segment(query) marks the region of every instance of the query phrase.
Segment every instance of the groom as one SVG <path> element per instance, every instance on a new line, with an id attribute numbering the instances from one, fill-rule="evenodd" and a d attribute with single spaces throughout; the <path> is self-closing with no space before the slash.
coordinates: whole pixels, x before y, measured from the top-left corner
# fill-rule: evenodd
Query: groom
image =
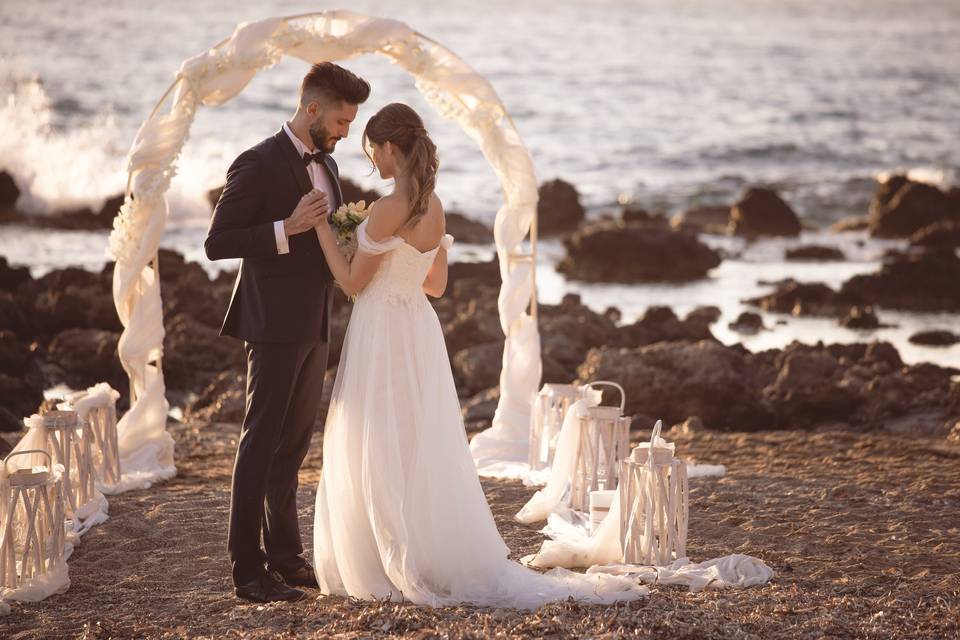
<path id="1" fill-rule="evenodd" d="M 360 105 L 369 97 L 370 85 L 343 67 L 328 62 L 313 65 L 302 81 L 297 112 L 277 133 L 242 153 L 229 168 L 224 189 L 216 206 L 205 243 L 208 259 L 242 258 L 240 268 L 221 334 L 243 339 L 247 361 L 246 409 L 233 474 L 228 542 L 236 596 L 258 602 L 297 600 L 305 595 L 294 586 L 317 587 L 314 570 L 303 557 L 296 502 L 299 469 L 306 454 L 318 412 L 327 362 L 333 279 L 320 248 L 314 228 L 326 212 L 335 210 L 342 202 L 337 165 L 330 156 L 338 141 L 346 137 Z"/>

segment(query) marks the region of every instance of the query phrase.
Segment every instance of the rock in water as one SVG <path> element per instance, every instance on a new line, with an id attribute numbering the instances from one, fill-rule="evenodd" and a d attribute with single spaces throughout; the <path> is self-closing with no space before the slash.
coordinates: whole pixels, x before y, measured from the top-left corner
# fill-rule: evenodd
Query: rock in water
<path id="1" fill-rule="evenodd" d="M 705 277 L 710 270 L 722 262 L 719 253 L 699 241 L 696 237 L 656 225 L 652 228 L 647 224 L 610 221 L 586 226 L 565 240 L 567 255 L 556 269 L 573 279 L 595 282 L 611 282 L 630 283 L 654 281 L 687 281 Z"/>
<path id="2" fill-rule="evenodd" d="M 559 179 L 555 179 L 542 184 L 539 189 L 539 199 L 537 212 L 538 233 L 542 236 L 560 235 L 574 232 L 585 218 L 585 211 L 579 200 L 579 195 L 575 187 L 569 183 Z"/>
<path id="3" fill-rule="evenodd" d="M 851 307 L 859 301 L 855 297 L 842 295 L 823 283 L 802 283 L 792 280 L 787 280 L 779 283 L 773 292 L 760 297 L 746 300 L 744 302 L 770 312 L 786 313 L 798 316 L 836 316 L 845 315 Z"/>
<path id="4" fill-rule="evenodd" d="M 674 216 L 670 221 L 671 226 L 680 231 L 702 232 L 721 235 L 726 234 L 730 218 L 730 206 L 701 206 L 684 211 Z"/>
<path id="5" fill-rule="evenodd" d="M 487 244 L 494 242 L 493 231 L 483 224 L 456 212 L 448 212 L 445 214 L 446 222 L 446 231 L 455 237 L 456 241 L 460 243 Z"/>
<path id="6" fill-rule="evenodd" d="M 845 254 L 837 248 L 818 245 L 805 245 L 787 250 L 785 256 L 787 260 L 803 260 L 826 261 L 840 261 L 845 260 Z"/>
<path id="7" fill-rule="evenodd" d="M 869 227 L 871 235 L 878 237 L 909 237 L 918 230 L 942 220 L 960 217 L 960 211 L 953 211 L 954 207 L 947 195 L 935 186 L 912 181 L 903 176 L 895 176 L 879 186 L 870 205 L 869 218 Z"/>
<path id="8" fill-rule="evenodd" d="M 764 188 L 750 188 L 731 209 L 728 231 L 732 234 L 750 237 L 765 236 L 795 236 L 801 232 L 801 224 L 795 213 L 785 201 L 773 190 Z"/>
<path id="9" fill-rule="evenodd" d="M 762 317 L 758 314 L 751 312 L 742 312 L 738 317 L 735 322 L 729 323 L 729 328 L 739 333 L 752 335 L 766 329 L 764 325 Z"/>
<path id="10" fill-rule="evenodd" d="M 960 247 L 960 219 L 956 220 L 942 220 L 922 228 L 912 234 L 910 239 L 912 245 L 928 249 L 949 251 Z"/>
<path id="11" fill-rule="evenodd" d="M 896 254 L 875 273 L 856 275 L 842 284 L 840 295 L 844 297 L 855 297 L 886 308 L 919 311 L 944 311 L 960 311 L 960 258 L 950 252 L 924 252 L 919 254 Z"/>
<path id="12" fill-rule="evenodd" d="M 9 210 L 13 209 L 20 195 L 20 190 L 11 174 L 4 170 L 0 170 L 0 210 Z"/>
<path id="13" fill-rule="evenodd" d="M 839 325 L 852 329 L 862 329 L 867 330 L 880 328 L 881 324 L 871 305 L 858 305 L 850 308 L 846 316 L 839 320 Z"/>
<path id="14" fill-rule="evenodd" d="M 955 344 L 960 340 L 959 336 L 947 330 L 930 330 L 916 333 L 909 337 L 909 342 L 920 345 L 931 346 L 949 346 Z"/>

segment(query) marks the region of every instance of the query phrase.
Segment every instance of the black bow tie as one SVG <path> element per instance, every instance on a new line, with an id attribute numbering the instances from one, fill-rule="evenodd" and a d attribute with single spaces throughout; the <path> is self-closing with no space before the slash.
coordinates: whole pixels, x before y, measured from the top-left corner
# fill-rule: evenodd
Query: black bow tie
<path id="1" fill-rule="evenodd" d="M 326 154 L 321 151 L 319 151 L 312 154 L 310 153 L 305 153 L 303 156 L 304 165 L 308 165 L 313 162 L 323 163 L 325 158 Z"/>

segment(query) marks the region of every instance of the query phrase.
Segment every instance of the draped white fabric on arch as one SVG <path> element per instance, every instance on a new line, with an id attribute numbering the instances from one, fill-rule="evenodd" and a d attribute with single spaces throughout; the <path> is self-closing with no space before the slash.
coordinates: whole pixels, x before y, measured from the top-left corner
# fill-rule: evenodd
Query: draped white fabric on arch
<path id="1" fill-rule="evenodd" d="M 500 324 L 507 337 L 501 375 L 501 396 L 492 428 L 476 436 L 472 448 L 479 469 L 502 460 L 525 460 L 531 399 L 539 384 L 541 372 L 540 343 L 535 318 L 528 312 L 535 294 L 533 257 L 524 252 L 524 240 L 536 221 L 537 185 L 531 157 L 492 86 L 453 53 L 398 21 L 338 10 L 240 24 L 229 39 L 183 63 L 172 86 L 138 132 L 128 159 L 129 178 L 128 197 L 114 223 L 109 247 L 117 262 L 114 277 L 114 300 L 124 328 L 118 352 L 132 385 L 131 409 L 119 423 L 122 470 L 147 483 L 174 475 L 173 441 L 165 429 L 167 407 L 160 361 L 164 333 L 155 258 L 167 216 L 166 192 L 198 106 L 223 104 L 238 94 L 259 70 L 274 66 L 285 54 L 310 62 L 341 60 L 372 52 L 385 56 L 408 72 L 427 101 L 444 116 L 458 123 L 478 144 L 501 182 L 505 203 L 496 216 L 494 232 L 503 284 L 499 298 Z"/>

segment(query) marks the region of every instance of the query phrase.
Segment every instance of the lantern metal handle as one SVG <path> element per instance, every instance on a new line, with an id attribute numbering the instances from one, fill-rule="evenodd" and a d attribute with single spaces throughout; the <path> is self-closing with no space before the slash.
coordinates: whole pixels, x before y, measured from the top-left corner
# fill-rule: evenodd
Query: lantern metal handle
<path id="1" fill-rule="evenodd" d="M 18 455 L 38 453 L 44 454 L 48 460 L 48 466 L 52 468 L 52 457 L 48 451 L 40 449 L 31 449 L 25 450 L 11 452 L 4 460 L 4 471 L 6 475 L 9 475 L 9 471 L 7 466 L 11 458 L 12 458 Z"/>
<path id="2" fill-rule="evenodd" d="M 648 465 L 651 471 L 654 469 L 654 447 L 657 437 L 659 437 L 662 429 L 662 420 L 658 419 L 652 431 L 649 447 L 648 456 Z"/>
<path id="3" fill-rule="evenodd" d="M 595 381 L 584 385 L 584 396 L 587 389 L 597 386 L 606 386 L 616 388 L 620 393 L 620 415 L 623 416 L 625 409 L 625 404 L 626 400 L 624 388 L 618 383 L 610 381 Z"/>

